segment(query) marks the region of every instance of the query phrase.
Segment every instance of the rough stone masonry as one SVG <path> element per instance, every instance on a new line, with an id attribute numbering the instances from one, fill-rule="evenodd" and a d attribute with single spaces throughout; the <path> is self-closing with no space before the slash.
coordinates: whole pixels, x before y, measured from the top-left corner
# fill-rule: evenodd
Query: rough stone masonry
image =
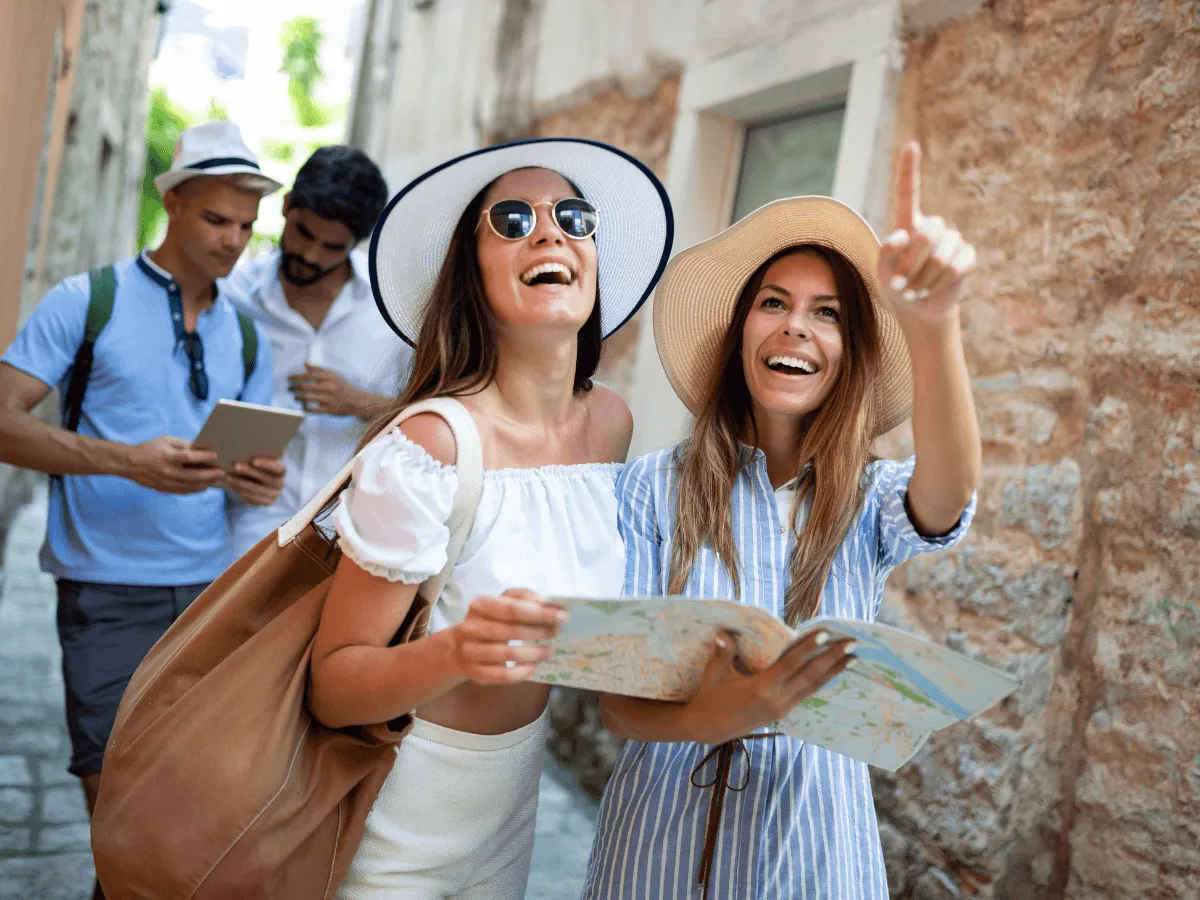
<path id="1" fill-rule="evenodd" d="M 1191 0 L 1000 0 L 907 49 L 901 128 L 924 145 L 927 201 L 983 249 L 964 313 L 967 349 L 985 440 L 980 516 L 965 547 L 955 555 L 915 562 L 893 584 L 888 606 L 905 623 L 1021 675 L 1024 690 L 975 726 L 951 730 L 900 775 L 875 779 L 893 897 L 1185 898 L 1200 892 L 1200 340 L 1200 4 Z"/>

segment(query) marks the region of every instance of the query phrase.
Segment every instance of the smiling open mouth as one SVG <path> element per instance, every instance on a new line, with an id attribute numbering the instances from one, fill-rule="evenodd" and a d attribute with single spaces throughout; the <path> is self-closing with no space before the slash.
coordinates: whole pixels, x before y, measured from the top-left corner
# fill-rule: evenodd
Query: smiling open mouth
<path id="1" fill-rule="evenodd" d="M 520 276 L 522 283 L 528 286 L 547 285 L 571 285 L 574 280 L 574 273 L 566 266 L 560 263 L 544 263 L 531 268 Z"/>
<path id="2" fill-rule="evenodd" d="M 773 371 L 785 374 L 796 375 L 810 375 L 818 372 L 819 368 L 811 362 L 796 357 L 773 355 L 764 359 L 765 364 Z"/>

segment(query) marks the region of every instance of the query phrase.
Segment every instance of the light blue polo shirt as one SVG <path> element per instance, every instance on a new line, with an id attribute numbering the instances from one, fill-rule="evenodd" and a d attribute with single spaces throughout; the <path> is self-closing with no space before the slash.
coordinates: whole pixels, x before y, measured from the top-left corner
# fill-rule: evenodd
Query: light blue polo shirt
<path id="1" fill-rule="evenodd" d="M 167 292 L 173 283 L 168 275 L 144 255 L 114 264 L 117 286 L 112 316 L 95 345 L 93 368 L 82 408 L 78 434 L 134 445 L 167 435 L 193 441 L 216 402 L 223 398 L 270 405 L 272 388 L 270 341 L 259 327 L 257 364 L 248 384 L 243 385 L 242 338 L 232 303 L 223 294 L 199 316 L 196 329 L 202 340 L 210 393 L 205 401 L 196 400 L 189 386 L 189 366 L 184 348 L 176 345 Z M 99 583 L 168 586 L 203 583 L 214 579 L 224 569 L 227 528 L 225 491 L 215 487 L 190 495 L 163 494 L 117 476 L 69 476 L 51 479 L 48 531 L 41 558 L 43 569 L 58 578 Z M 89 294 L 88 274 L 69 277 L 46 294 L 3 357 L 3 361 L 64 393 L 75 357 L 83 338 Z"/>

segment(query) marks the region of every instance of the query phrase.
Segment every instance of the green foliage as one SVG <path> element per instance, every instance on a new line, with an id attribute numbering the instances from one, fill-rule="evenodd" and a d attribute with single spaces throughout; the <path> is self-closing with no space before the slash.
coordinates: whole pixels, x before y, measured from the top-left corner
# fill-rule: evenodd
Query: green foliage
<path id="1" fill-rule="evenodd" d="M 138 249 L 147 247 L 157 234 L 164 213 L 160 197 L 154 185 L 154 178 L 170 169 L 175 144 L 181 132 L 191 124 L 188 114 L 171 102 L 164 88 L 156 86 L 151 93 L 147 127 L 147 153 L 141 195 L 138 235 Z"/>
<path id="2" fill-rule="evenodd" d="M 324 76 L 319 62 L 320 50 L 324 36 L 316 19 L 300 15 L 283 24 L 280 37 L 282 54 L 281 71 L 288 76 L 288 92 L 298 123 L 303 127 L 321 127 L 329 122 L 328 112 L 315 100 L 315 89 Z"/>
<path id="3" fill-rule="evenodd" d="M 293 142 L 266 138 L 263 142 L 263 152 L 268 158 L 281 163 L 288 164 L 295 160 L 296 148 Z"/>
<path id="4" fill-rule="evenodd" d="M 247 244 L 244 254 L 244 259 L 256 259 L 268 254 L 275 249 L 280 236 L 256 232 L 251 237 Z"/>
<path id="5" fill-rule="evenodd" d="M 229 121 L 231 117 L 227 108 L 215 97 L 211 97 L 206 115 L 206 121 Z"/>

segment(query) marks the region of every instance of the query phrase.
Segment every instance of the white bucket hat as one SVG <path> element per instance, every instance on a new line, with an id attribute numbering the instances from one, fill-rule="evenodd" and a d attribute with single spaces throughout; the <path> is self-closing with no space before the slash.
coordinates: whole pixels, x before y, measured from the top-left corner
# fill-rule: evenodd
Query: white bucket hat
<path id="1" fill-rule="evenodd" d="M 389 325 L 409 344 L 414 344 L 421 329 L 431 293 L 447 253 L 453 231 L 470 202 L 495 179 L 518 168 L 542 168 L 553 170 L 574 183 L 600 213 L 596 236 L 602 336 L 607 338 L 632 317 L 652 291 L 668 260 L 673 240 L 673 213 L 665 188 L 647 166 L 615 147 L 594 141 L 572 138 L 546 138 L 521 141 L 481 149 L 448 161 L 419 176 L 393 198 L 377 222 L 370 245 L 369 264 L 372 287 L 378 307 Z"/>
<path id="2" fill-rule="evenodd" d="M 233 122 L 215 121 L 191 127 L 182 132 L 175 145 L 173 163 L 169 170 L 155 178 L 154 184 L 162 196 L 187 180 L 201 176 L 224 176 L 238 174 L 250 176 L 251 188 L 264 197 L 282 188 L 282 183 L 262 174 L 257 159 L 243 141 L 239 128 Z"/>

